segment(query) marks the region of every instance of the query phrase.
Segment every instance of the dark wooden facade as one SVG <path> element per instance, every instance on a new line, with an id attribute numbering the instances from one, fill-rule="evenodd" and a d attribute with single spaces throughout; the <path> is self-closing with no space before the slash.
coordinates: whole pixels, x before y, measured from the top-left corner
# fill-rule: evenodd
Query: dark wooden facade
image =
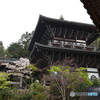
<path id="1" fill-rule="evenodd" d="M 94 25 L 79 23 L 75 22 L 71 22 L 63 20 L 57 19 L 48 18 L 40 15 L 38 23 L 29 46 L 28 50 L 32 51 L 31 52 L 30 58 L 30 62 L 35 64 L 39 67 L 42 72 L 43 68 L 49 68 L 47 67 L 53 63 L 53 62 L 61 60 L 67 57 L 74 58 L 75 60 L 76 65 L 84 67 L 97 68 L 99 69 L 100 65 L 100 53 L 96 51 L 95 47 L 90 47 L 89 44 L 93 42 L 99 35 L 99 33 Z"/>
<path id="2" fill-rule="evenodd" d="M 100 33 L 100 0 L 80 0 L 84 5 L 84 6 L 87 10 L 87 12 L 90 16 L 93 21 L 93 22 L 96 26 Z"/>

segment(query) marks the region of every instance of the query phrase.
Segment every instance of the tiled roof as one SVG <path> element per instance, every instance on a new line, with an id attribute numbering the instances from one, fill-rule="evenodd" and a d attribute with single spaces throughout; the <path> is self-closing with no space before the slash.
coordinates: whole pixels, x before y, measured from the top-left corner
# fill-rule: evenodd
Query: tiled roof
<path id="1" fill-rule="evenodd" d="M 97 38 L 99 34 L 95 26 L 94 25 L 82 23 L 74 22 L 63 20 L 58 19 L 50 18 L 43 16 L 40 15 L 38 23 L 31 41 L 29 46 L 28 49 L 29 50 L 31 51 L 33 47 L 35 42 L 36 42 L 47 45 L 49 40 L 54 36 L 54 37 L 58 37 L 68 39 L 73 39 L 82 40 L 86 41 L 87 45 L 88 45 L 92 42 Z"/>
<path id="2" fill-rule="evenodd" d="M 96 26 L 100 33 L 100 0 L 81 0 L 81 1 L 84 5 L 85 9 L 87 9 L 87 12 L 90 16 L 93 21 L 93 22 Z"/>

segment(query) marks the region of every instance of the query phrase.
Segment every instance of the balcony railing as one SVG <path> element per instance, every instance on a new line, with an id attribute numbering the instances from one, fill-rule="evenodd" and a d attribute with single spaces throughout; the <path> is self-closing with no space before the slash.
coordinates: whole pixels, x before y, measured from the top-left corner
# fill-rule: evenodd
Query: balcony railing
<path id="1" fill-rule="evenodd" d="M 56 47 L 69 48 L 80 49 L 92 51 L 96 51 L 96 48 L 94 47 L 86 46 L 82 44 L 78 45 L 77 46 L 77 42 L 76 44 L 74 43 L 75 44 L 71 43 L 65 43 L 67 44 L 59 42 L 55 43 L 56 42 L 50 42 L 49 45 L 52 46 Z"/>

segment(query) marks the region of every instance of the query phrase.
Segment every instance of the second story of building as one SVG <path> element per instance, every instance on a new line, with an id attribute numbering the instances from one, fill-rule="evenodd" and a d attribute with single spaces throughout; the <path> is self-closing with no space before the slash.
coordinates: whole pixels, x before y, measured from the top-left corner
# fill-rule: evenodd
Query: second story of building
<path id="1" fill-rule="evenodd" d="M 45 45 L 47 45 L 53 47 L 67 48 L 80 49 L 85 50 L 96 51 L 96 50 L 95 46 L 88 46 L 95 40 L 96 40 L 99 35 L 99 33 L 94 25 L 81 23 L 75 22 L 65 21 L 67 20 L 56 19 L 45 17 L 41 15 L 40 14 L 39 18 L 35 31 L 33 35 L 33 37 L 30 43 L 28 50 L 32 51 L 34 47 L 35 42 Z"/>

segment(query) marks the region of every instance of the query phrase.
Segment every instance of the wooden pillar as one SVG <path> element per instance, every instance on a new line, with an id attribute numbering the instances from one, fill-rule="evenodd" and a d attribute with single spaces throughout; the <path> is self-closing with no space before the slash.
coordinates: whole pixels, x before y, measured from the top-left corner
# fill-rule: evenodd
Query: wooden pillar
<path id="1" fill-rule="evenodd" d="M 98 65 L 97 64 L 98 73 L 99 81 L 100 79 L 100 66 Z"/>
<path id="2" fill-rule="evenodd" d="M 45 75 L 43 75 L 43 83 L 44 87 L 46 83 L 45 79 Z"/>
<path id="3" fill-rule="evenodd" d="M 22 77 L 20 75 L 20 88 L 22 88 Z"/>

